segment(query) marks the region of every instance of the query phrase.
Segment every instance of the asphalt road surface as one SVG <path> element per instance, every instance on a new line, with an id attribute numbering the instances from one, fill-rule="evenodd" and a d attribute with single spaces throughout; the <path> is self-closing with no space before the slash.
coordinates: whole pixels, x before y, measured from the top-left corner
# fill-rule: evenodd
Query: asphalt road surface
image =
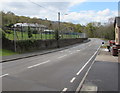
<path id="1" fill-rule="evenodd" d="M 2 90 L 5 91 L 58 91 L 62 92 L 69 91 L 76 91 L 76 90 L 87 70 L 91 64 L 94 59 L 97 52 L 96 52 L 100 46 L 102 41 L 98 39 L 91 39 L 91 41 L 87 43 L 83 43 L 65 50 L 55 52 L 43 55 L 27 58 L 13 61 L 4 63 L 0 63 L 2 64 L 2 74 L 0 77 L 1 79 L 2 77 Z"/>

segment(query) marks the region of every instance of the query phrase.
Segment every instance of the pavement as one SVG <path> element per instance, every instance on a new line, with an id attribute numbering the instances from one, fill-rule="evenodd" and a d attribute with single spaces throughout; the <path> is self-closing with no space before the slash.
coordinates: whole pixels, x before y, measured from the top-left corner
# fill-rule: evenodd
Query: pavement
<path id="1" fill-rule="evenodd" d="M 3 56 L 2 58 L 2 62 L 7 62 L 21 59 L 32 57 L 46 54 L 59 51 L 70 48 L 76 46 L 80 44 L 82 44 L 86 43 L 90 41 L 90 39 L 83 41 L 83 43 L 80 43 L 68 46 L 59 48 L 51 49 L 44 50 L 40 50 L 32 52 L 25 53 L 12 55 L 10 56 Z"/>
<path id="2" fill-rule="evenodd" d="M 120 63 L 118 63 L 118 57 L 116 57 L 112 56 L 110 52 L 106 51 L 108 50 L 104 48 L 101 48 L 99 53 L 96 58 L 94 63 L 89 71 L 89 73 L 87 74 L 83 84 L 82 83 L 81 92 L 79 93 L 91 93 L 92 90 L 92 93 L 120 93 L 120 80 L 119 82 L 120 74 L 119 75 L 120 67 Z"/>

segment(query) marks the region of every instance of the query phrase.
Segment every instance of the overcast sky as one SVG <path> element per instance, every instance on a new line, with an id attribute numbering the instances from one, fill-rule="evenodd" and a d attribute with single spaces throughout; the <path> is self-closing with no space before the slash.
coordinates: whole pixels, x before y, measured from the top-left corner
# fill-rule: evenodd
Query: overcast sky
<path id="1" fill-rule="evenodd" d="M 100 22 L 107 22 L 109 18 L 113 17 L 118 16 L 118 1 L 120 0 L 1 0 L 0 10 L 6 11 L 4 12 L 10 11 L 16 14 L 16 15 L 34 17 L 45 19 L 46 17 L 49 20 L 57 21 L 57 13 L 60 12 L 61 14 L 61 21 L 67 22 L 71 22 L 77 24 L 84 24 L 95 21 Z M 37 4 L 34 4 L 35 3 Z"/>

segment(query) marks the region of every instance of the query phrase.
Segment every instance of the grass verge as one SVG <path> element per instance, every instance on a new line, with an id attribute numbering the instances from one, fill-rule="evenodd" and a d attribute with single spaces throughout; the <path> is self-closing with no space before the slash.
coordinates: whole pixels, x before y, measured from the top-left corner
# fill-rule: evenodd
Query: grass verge
<path id="1" fill-rule="evenodd" d="M 0 49 L 0 56 L 8 56 L 17 54 L 17 53 L 10 51 L 11 50 Z"/>

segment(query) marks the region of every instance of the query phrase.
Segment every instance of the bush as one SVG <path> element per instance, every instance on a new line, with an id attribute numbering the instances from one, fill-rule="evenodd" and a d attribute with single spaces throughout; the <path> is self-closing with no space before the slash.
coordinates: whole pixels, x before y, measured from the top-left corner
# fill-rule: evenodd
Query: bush
<path id="1" fill-rule="evenodd" d="M 13 31 L 10 30 L 6 30 L 5 33 L 12 34 L 13 34 Z"/>
<path id="2" fill-rule="evenodd" d="M 0 38 L 5 38 L 5 33 L 1 28 L 0 31 Z"/>

